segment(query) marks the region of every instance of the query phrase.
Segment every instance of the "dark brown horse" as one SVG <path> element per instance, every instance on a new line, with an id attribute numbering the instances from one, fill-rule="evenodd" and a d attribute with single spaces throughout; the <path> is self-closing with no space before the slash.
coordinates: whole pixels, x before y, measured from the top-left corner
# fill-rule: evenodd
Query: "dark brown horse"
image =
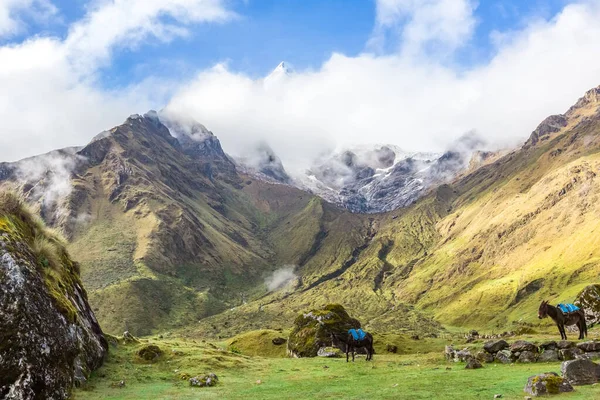
<path id="1" fill-rule="evenodd" d="M 355 340 L 353 336 L 349 332 L 346 336 L 344 335 L 340 335 L 333 333 L 331 335 L 332 342 L 332 346 L 338 348 L 346 353 L 347 363 L 349 360 L 349 354 L 352 353 L 352 361 L 355 362 L 355 351 L 359 349 L 365 349 L 367 356 L 365 361 L 371 361 L 374 353 L 373 342 L 373 336 L 369 333 L 365 332 L 365 338 L 361 340 Z"/>
<path id="2" fill-rule="evenodd" d="M 538 313 L 539 320 L 548 316 L 556 323 L 563 340 L 567 340 L 567 336 L 565 330 L 565 326 L 577 325 L 579 331 L 579 340 L 584 339 L 587 334 L 587 328 L 584 311 L 580 309 L 574 312 L 564 314 L 559 308 L 550 305 L 548 301 L 542 301 Z"/>

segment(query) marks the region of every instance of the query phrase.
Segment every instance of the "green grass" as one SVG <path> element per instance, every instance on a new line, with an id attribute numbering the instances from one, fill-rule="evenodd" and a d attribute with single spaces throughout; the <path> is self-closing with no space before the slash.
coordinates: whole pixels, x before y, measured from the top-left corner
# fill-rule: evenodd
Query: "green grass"
<path id="1" fill-rule="evenodd" d="M 440 347 L 434 352 L 422 354 L 392 355 L 380 353 L 375 355 L 373 362 L 367 363 L 361 355 L 354 363 L 346 363 L 344 359 L 325 359 L 321 358 L 303 359 L 253 357 L 228 351 L 225 347 L 201 341 L 153 338 L 136 345 L 121 345 L 112 351 L 105 365 L 94 373 L 88 386 L 75 392 L 74 399 L 188 399 L 209 398 L 232 399 L 396 399 L 491 399 L 496 394 L 502 394 L 504 399 L 522 399 L 525 395 L 523 388 L 529 376 L 550 371 L 560 372 L 560 364 L 488 364 L 481 370 L 464 370 L 464 364 L 445 362 Z M 194 376 L 211 372 L 217 373 L 220 382 L 218 386 L 210 388 L 193 388 L 180 376 L 185 375 Z M 157 344 L 166 354 L 154 363 L 143 362 L 136 354 L 137 350 L 148 343 Z M 600 396 L 600 386 L 578 386 L 573 394 L 560 395 L 565 399 L 588 399 Z M 122 379 L 126 385 L 121 388 L 116 385 Z"/>

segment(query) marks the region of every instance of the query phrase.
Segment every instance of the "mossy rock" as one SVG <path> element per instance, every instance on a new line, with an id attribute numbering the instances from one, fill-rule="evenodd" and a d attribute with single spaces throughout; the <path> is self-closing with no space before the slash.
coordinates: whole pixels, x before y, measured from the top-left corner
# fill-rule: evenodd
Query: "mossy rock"
<path id="1" fill-rule="evenodd" d="M 159 358 L 163 353 L 163 352 L 158 346 L 154 345 L 149 345 L 142 347 L 137 353 L 139 357 L 146 361 L 153 361 Z"/>
<path id="2" fill-rule="evenodd" d="M 320 348 L 331 345 L 331 333 L 342 335 L 346 334 L 349 329 L 361 327 L 361 323 L 357 319 L 350 317 L 344 307 L 338 304 L 331 304 L 321 309 L 316 309 L 298 316 L 294 322 L 293 328 L 288 339 L 287 351 L 289 356 L 294 357 L 316 357 Z"/>

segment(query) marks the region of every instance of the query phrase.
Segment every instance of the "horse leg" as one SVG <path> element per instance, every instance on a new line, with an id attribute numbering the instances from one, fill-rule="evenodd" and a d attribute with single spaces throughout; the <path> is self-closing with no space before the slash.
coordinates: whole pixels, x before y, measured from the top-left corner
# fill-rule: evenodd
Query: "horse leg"
<path id="1" fill-rule="evenodd" d="M 346 347 L 346 361 L 349 362 L 349 352 L 350 348 L 348 344 Z"/>
<path id="2" fill-rule="evenodd" d="M 355 348 L 353 345 L 352 350 L 352 360 L 354 363 L 355 359 Z"/>

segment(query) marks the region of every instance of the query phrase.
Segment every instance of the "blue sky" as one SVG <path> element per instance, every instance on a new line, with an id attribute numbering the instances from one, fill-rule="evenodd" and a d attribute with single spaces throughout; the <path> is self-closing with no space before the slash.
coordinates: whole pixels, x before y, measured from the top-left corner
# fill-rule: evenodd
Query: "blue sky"
<path id="1" fill-rule="evenodd" d="M 285 60 L 299 70 L 318 69 L 335 51 L 350 56 L 373 50 L 367 46 L 375 25 L 375 0 L 233 0 L 228 3 L 239 17 L 225 23 L 192 25 L 188 36 L 165 43 L 154 40 L 149 40 L 132 49 L 118 49 L 114 54 L 111 64 L 101 69 L 101 80 L 106 87 L 119 87 L 144 78 L 150 73 L 163 76 L 192 74 L 196 70 L 206 68 L 220 62 L 226 62 L 232 70 L 241 71 L 253 77 L 264 76 L 280 62 Z M 464 68 L 486 61 L 494 53 L 490 35 L 494 31 L 509 31 L 522 28 L 531 18 L 550 19 L 568 2 L 564 0 L 502 0 L 496 1 L 479 0 L 475 13 L 477 26 L 471 42 L 458 53 L 455 60 Z M 41 23 L 34 18 L 23 17 L 29 26 L 18 35 L 4 39 L 3 43 L 17 43 L 34 35 L 66 37 L 70 24 L 84 17 L 88 8 L 84 0 L 53 0 L 58 12 L 56 17 Z M 392 31 L 383 52 L 393 52 L 398 44 Z"/>
<path id="2" fill-rule="evenodd" d="M 217 134 L 227 151 L 236 154 L 261 141 L 269 143 L 287 164 L 301 164 L 325 148 L 364 143 L 391 143 L 411 151 L 443 151 L 465 132 L 474 131 L 487 139 L 490 148 L 517 147 L 546 116 L 563 112 L 587 90 L 600 84 L 600 0 L 159 0 L 0 0 L 0 120 L 4 121 L 0 139 L 0 160 L 13 160 L 62 147 L 84 144 L 99 132 L 121 123 L 129 114 L 164 108 L 196 119 Z M 281 60 L 293 65 L 296 73 L 269 83 L 262 80 Z"/>

